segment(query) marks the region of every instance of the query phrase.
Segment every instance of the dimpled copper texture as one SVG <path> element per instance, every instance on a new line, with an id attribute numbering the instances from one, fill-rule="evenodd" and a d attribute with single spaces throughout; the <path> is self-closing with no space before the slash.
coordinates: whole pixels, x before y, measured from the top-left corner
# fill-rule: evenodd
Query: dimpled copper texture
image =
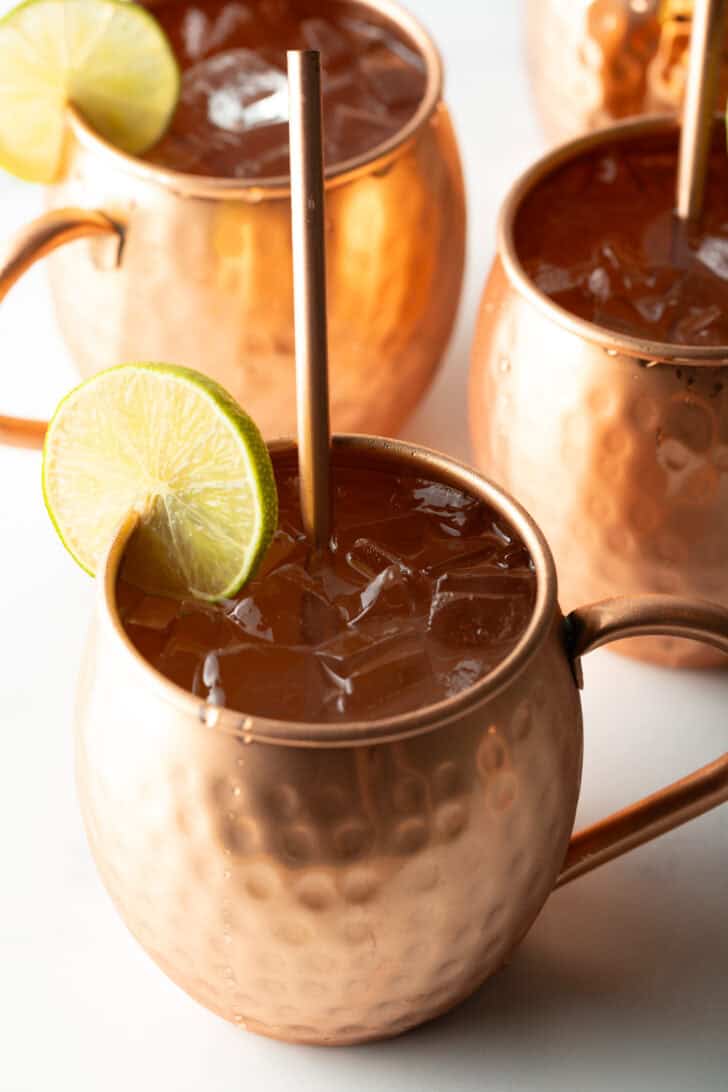
<path id="1" fill-rule="evenodd" d="M 562 603 L 567 610 L 585 601 L 644 592 L 684 594 L 728 605 L 728 346 L 696 349 L 645 342 L 616 334 L 570 315 L 538 292 L 522 270 L 512 245 L 511 226 L 520 201 L 538 179 L 571 156 L 622 131 L 625 135 L 667 128 L 672 123 L 652 120 L 625 124 L 566 146 L 539 161 L 513 188 L 502 211 L 498 256 L 484 291 L 473 349 L 470 402 L 472 434 L 478 464 L 505 488 L 515 493 L 543 527 L 556 558 Z M 717 651 L 663 635 L 613 646 L 626 653 L 662 663 L 685 666 L 726 665 L 726 658 Z"/>
<path id="2" fill-rule="evenodd" d="M 114 614 L 112 588 L 127 529 L 113 547 L 99 591 L 97 620 L 88 644 L 77 717 L 77 774 L 85 825 L 101 875 L 127 925 L 157 963 L 194 998 L 234 1023 L 278 1038 L 311 1043 L 350 1043 L 392 1035 L 441 1013 L 471 992 L 503 962 L 534 919 L 557 879 L 573 823 L 581 770 L 582 734 L 580 707 L 556 601 L 551 561 L 536 531 L 523 536 L 538 561 L 538 609 L 517 650 L 492 676 L 455 699 L 391 721 L 365 725 L 285 726 L 205 707 L 150 669 L 128 643 Z M 452 483 L 467 489 L 478 476 L 451 469 Z M 400 444 L 401 458 L 426 458 Z"/>
<path id="3" fill-rule="evenodd" d="M 687 71 L 687 58 L 690 39 L 692 4 L 689 0 L 587 0 L 578 4 L 569 0 L 527 0 L 524 24 L 530 76 L 536 104 L 547 136 L 556 143 L 630 116 L 649 113 L 677 112 L 682 105 Z M 728 48 L 724 48 L 720 95 L 721 107 L 725 102 L 728 79 Z"/>
<path id="4" fill-rule="evenodd" d="M 224 385 L 248 411 L 268 438 L 295 434 L 294 355 L 289 178 L 235 179 L 182 174 L 129 156 L 107 145 L 72 113 L 63 171 L 45 197 L 52 213 L 75 206 L 104 211 L 123 231 L 124 245 L 116 267 L 108 267 L 108 246 L 86 241 L 57 250 L 48 263 L 58 324 L 83 377 L 127 359 L 171 360 L 197 368 Z M 465 254 L 465 196 L 456 138 L 442 95 L 442 66 L 435 44 L 413 18 L 388 0 L 342 4 L 365 21 L 391 23 L 423 59 L 427 77 L 426 91 L 414 115 L 392 138 L 357 157 L 331 166 L 326 172 L 326 225 L 331 416 L 336 429 L 394 434 L 422 398 L 435 373 L 452 330 L 460 294 Z M 47 217 L 32 225 L 35 237 L 46 237 Z M 0 287 L 11 266 L 0 263 Z M 37 258 L 48 252 L 38 248 L 28 257 Z"/>

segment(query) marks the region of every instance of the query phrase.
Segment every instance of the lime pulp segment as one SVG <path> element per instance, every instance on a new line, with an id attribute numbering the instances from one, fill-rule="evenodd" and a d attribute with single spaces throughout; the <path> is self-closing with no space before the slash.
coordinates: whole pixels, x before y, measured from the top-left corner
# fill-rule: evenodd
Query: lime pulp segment
<path id="1" fill-rule="evenodd" d="M 56 177 L 63 153 L 67 104 L 72 104 L 101 136 L 129 154 L 140 154 L 157 141 L 167 127 L 178 98 L 180 75 L 169 41 L 153 16 L 140 5 L 119 0 L 28 0 L 0 19 L 0 166 L 29 181 L 50 182 Z"/>
<path id="2" fill-rule="evenodd" d="M 43 488 L 47 509 L 65 546 L 82 567 L 94 574 L 120 523 L 131 509 L 140 513 L 141 522 L 127 549 L 124 564 L 125 577 L 148 592 L 197 595 L 211 600 L 233 595 L 248 578 L 265 552 L 278 520 L 275 481 L 267 449 L 254 423 L 222 388 L 197 372 L 167 365 L 129 364 L 100 373 L 73 390 L 59 405 L 47 432 L 43 460 Z"/>

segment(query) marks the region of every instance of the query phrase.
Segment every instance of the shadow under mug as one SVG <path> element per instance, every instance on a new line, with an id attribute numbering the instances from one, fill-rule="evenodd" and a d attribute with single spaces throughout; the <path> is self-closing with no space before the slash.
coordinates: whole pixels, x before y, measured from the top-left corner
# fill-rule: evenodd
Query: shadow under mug
<path id="1" fill-rule="evenodd" d="M 0 257 L 0 298 L 33 260 L 58 248 L 48 265 L 59 326 L 83 376 L 128 360 L 170 361 L 196 368 L 218 380 L 251 415 L 267 437 L 295 434 L 293 314 L 289 179 L 224 179 L 181 174 L 129 156 L 106 143 L 71 111 L 66 155 L 59 182 L 46 191 L 50 211 L 19 233 Z M 442 64 L 434 43 L 417 21 L 391 0 L 340 0 L 364 18 L 391 24 L 424 59 L 427 80 L 423 99 L 410 121 L 384 144 L 326 170 L 326 199 L 331 413 L 334 427 L 341 430 L 394 434 L 423 396 L 443 355 L 458 308 L 465 254 L 465 196 L 456 139 L 442 96 Z"/>
<path id="2" fill-rule="evenodd" d="M 530 927 L 552 889 L 728 800 L 728 756 L 572 837 L 582 767 L 581 656 L 609 640 L 648 633 L 673 633 L 706 641 L 728 652 L 728 610 L 709 604 L 659 596 L 613 600 L 560 614 L 553 557 L 539 529 L 522 507 L 472 469 L 409 443 L 340 435 L 333 440 L 334 463 L 406 469 L 460 488 L 493 506 L 527 544 L 537 572 L 537 600 L 529 625 L 513 652 L 480 682 L 452 698 L 391 719 L 339 724 L 284 723 L 208 706 L 158 673 L 134 649 L 120 624 L 115 601 L 116 575 L 137 517 L 124 521 L 99 572 L 94 625 L 88 641 L 76 713 L 77 777 L 85 826 L 101 877 L 128 927 L 162 969 L 195 999 L 239 1026 L 287 1041 L 341 1045 L 394 1035 L 444 1012 L 474 990 L 502 964 Z M 282 442 L 271 447 L 274 461 L 295 463 L 295 446 Z"/>
<path id="3" fill-rule="evenodd" d="M 524 198 L 544 177 L 589 149 L 642 134 L 666 132 L 678 133 L 674 119 L 654 118 L 623 123 L 565 144 L 538 160 L 513 186 L 501 209 L 496 257 L 484 289 L 473 346 L 469 397 L 472 440 L 478 466 L 519 498 L 542 526 L 555 555 L 564 607 L 617 594 L 668 593 L 713 600 L 728 606 L 728 346 L 694 348 L 633 338 L 581 319 L 560 307 L 538 289 L 522 267 L 514 243 L 514 224 Z M 617 647 L 629 655 L 675 666 L 728 666 L 724 655 L 663 636 Z"/>

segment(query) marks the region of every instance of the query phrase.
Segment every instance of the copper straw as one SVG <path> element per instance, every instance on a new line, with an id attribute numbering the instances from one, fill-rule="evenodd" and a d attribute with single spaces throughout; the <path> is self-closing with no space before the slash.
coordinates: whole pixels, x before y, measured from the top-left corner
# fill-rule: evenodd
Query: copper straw
<path id="1" fill-rule="evenodd" d="M 306 532 L 316 548 L 326 548 L 331 535 L 330 442 L 328 375 L 322 126 L 319 53 L 315 51 L 288 51 L 290 158 L 298 442 L 301 511 Z"/>
<path id="2" fill-rule="evenodd" d="M 695 0 L 679 155 L 676 210 L 678 218 L 683 222 L 697 220 L 701 214 L 719 69 L 723 46 L 723 37 L 727 0 Z"/>

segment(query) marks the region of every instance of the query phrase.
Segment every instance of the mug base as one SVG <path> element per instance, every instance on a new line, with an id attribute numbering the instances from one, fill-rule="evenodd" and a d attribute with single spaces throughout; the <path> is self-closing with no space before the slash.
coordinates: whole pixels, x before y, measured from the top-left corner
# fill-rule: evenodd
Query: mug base
<path id="1" fill-rule="evenodd" d="M 510 959 L 510 953 L 490 974 L 473 982 L 449 1000 L 422 1015 L 415 1015 L 394 1023 L 388 1027 L 370 1028 L 361 1027 L 330 1034 L 318 1033 L 312 1028 L 302 1028 L 298 1031 L 290 1028 L 278 1028 L 259 1023 L 253 1020 L 244 1020 L 237 1024 L 241 1029 L 273 1040 L 298 1045 L 341 1047 L 359 1045 L 396 1038 L 445 1015 L 465 1002 L 487 981 L 502 970 Z"/>

